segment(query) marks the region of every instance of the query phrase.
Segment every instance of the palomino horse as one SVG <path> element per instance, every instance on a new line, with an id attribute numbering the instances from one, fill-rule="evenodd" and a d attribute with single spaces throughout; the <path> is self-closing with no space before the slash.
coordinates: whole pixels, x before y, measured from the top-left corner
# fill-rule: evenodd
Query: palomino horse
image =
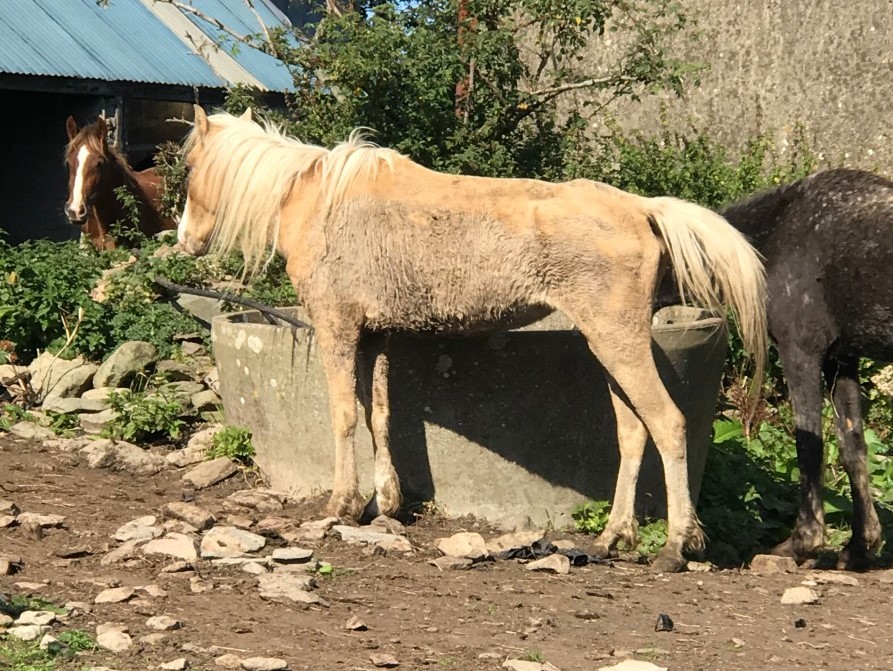
<path id="1" fill-rule="evenodd" d="M 110 234 L 110 228 L 117 222 L 128 224 L 132 217 L 114 191 L 123 186 L 133 196 L 138 215 L 138 230 L 145 235 L 153 235 L 161 231 L 176 228 L 176 222 L 160 214 L 162 180 L 154 168 L 135 173 L 123 157 L 108 144 L 106 121 L 100 117 L 96 122 L 79 129 L 73 117 L 69 116 L 66 125 L 69 142 L 66 151 L 65 158 L 69 171 L 69 194 L 64 212 L 71 223 L 80 227 L 96 249 L 115 249 L 115 240 Z"/>
<path id="2" fill-rule="evenodd" d="M 387 332 L 475 333 L 535 321 L 556 308 L 571 317 L 610 376 L 621 451 L 621 470 L 610 522 L 596 544 L 596 553 L 605 556 L 621 537 L 635 542 L 635 483 L 648 432 L 652 436 L 663 460 L 668 502 L 668 541 L 657 561 L 664 570 L 683 567 L 683 549 L 702 549 L 704 540 L 689 494 L 684 419 L 659 379 L 651 348 L 652 298 L 661 267 L 671 260 L 685 293 L 710 308 L 723 311 L 726 302 L 734 311 L 761 370 L 766 348 L 764 273 L 757 254 L 723 218 L 699 206 L 670 198 L 647 199 L 586 179 L 561 184 L 519 179 L 497 179 L 440 174 L 421 167 L 397 152 L 366 144 L 357 135 L 331 150 L 305 144 L 226 113 L 208 117 L 196 106 L 195 125 L 186 143 L 186 162 L 191 172 L 187 200 L 177 237 L 188 253 L 242 251 L 248 271 L 256 270 L 277 250 L 286 257 L 288 274 L 312 319 L 328 382 L 335 442 L 334 488 L 326 510 L 330 515 L 360 517 L 364 503 L 359 494 L 353 440 L 356 423 L 357 375 L 375 452 L 374 494 L 365 514 L 393 514 L 402 500 L 389 449 Z"/>
<path id="3" fill-rule="evenodd" d="M 850 568 L 864 568 L 881 541 L 881 529 L 869 490 L 859 384 L 858 363 L 860 355 L 893 362 L 893 182 L 868 172 L 841 169 L 818 173 L 794 183 L 755 196 L 727 208 L 723 214 L 736 228 L 747 235 L 765 256 L 768 288 L 768 324 L 779 353 L 794 410 L 801 499 L 799 515 L 791 537 L 774 551 L 802 560 L 824 544 L 822 405 L 822 378 L 832 398 L 836 414 L 841 461 L 850 481 L 853 504 L 852 536 L 840 560 Z"/>

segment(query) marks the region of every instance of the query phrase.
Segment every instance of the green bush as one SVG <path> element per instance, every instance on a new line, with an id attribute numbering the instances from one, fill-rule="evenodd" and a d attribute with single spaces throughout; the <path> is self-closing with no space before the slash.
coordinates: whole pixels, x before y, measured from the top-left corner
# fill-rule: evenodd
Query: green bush
<path id="1" fill-rule="evenodd" d="M 110 409 L 116 412 L 117 416 L 103 428 L 102 436 L 132 442 L 141 442 L 158 439 L 176 441 L 181 437 L 185 423 L 181 418 L 183 407 L 179 401 L 170 397 L 161 389 L 136 391 L 128 390 L 110 393 L 109 400 Z"/>
<path id="2" fill-rule="evenodd" d="M 233 426 L 227 426 L 213 436 L 212 442 L 205 455 L 210 459 L 225 457 L 242 462 L 246 465 L 251 465 L 255 452 L 251 439 L 251 432 L 248 428 Z"/>

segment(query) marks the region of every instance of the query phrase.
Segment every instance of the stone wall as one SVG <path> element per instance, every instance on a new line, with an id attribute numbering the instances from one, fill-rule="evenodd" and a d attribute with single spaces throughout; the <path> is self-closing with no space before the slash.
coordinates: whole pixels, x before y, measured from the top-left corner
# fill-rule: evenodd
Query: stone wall
<path id="1" fill-rule="evenodd" d="M 829 164 L 863 168 L 893 175 L 893 152 L 890 108 L 893 97 L 893 0 L 853 0 L 846 2 L 806 0 L 680 0 L 685 8 L 695 16 L 702 35 L 698 46 L 687 39 L 679 39 L 679 55 L 689 61 L 706 62 L 711 68 L 702 74 L 700 88 L 690 88 L 684 101 L 668 95 L 646 97 L 641 103 L 627 102 L 612 108 L 623 128 L 656 132 L 661 105 L 667 105 L 670 124 L 679 128 L 692 121 L 697 127 L 709 126 L 719 140 L 734 148 L 761 130 L 772 133 L 780 150 L 790 141 L 798 123 L 803 124 L 815 147 Z"/>

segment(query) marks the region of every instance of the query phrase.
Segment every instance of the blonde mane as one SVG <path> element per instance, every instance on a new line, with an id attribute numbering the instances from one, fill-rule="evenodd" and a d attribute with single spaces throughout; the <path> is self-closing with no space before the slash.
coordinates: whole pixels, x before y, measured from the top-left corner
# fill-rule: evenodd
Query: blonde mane
<path id="1" fill-rule="evenodd" d="M 297 180 L 308 175 L 319 179 L 320 199 L 319 215 L 327 218 L 338 207 L 351 186 L 360 181 L 370 181 L 376 178 L 383 163 L 393 170 L 398 153 L 367 142 L 360 129 L 354 130 L 346 141 L 331 149 L 303 143 L 286 135 L 281 129 L 268 123 L 263 127 L 251 121 L 227 114 L 215 114 L 207 118 L 214 132 L 199 138 L 194 128 L 184 145 L 186 154 L 200 143 L 202 151 L 201 163 L 191 178 L 200 188 L 201 197 L 217 215 L 210 243 L 209 253 L 223 255 L 238 249 L 243 254 L 245 275 L 255 274 L 266 265 L 275 253 L 279 234 L 281 209 Z"/>

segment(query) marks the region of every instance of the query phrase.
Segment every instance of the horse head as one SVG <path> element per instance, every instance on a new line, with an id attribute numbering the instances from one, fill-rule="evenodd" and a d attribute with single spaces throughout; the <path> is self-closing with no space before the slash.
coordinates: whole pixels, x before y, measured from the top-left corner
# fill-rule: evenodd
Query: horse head
<path id="1" fill-rule="evenodd" d="M 67 217 L 72 224 L 80 226 L 86 223 L 90 209 L 93 205 L 100 187 L 109 158 L 106 121 L 101 117 L 94 123 L 79 129 L 73 117 L 69 116 L 66 125 L 69 142 L 66 152 L 65 158 L 69 173 L 68 186 L 68 198 L 64 210 Z"/>

